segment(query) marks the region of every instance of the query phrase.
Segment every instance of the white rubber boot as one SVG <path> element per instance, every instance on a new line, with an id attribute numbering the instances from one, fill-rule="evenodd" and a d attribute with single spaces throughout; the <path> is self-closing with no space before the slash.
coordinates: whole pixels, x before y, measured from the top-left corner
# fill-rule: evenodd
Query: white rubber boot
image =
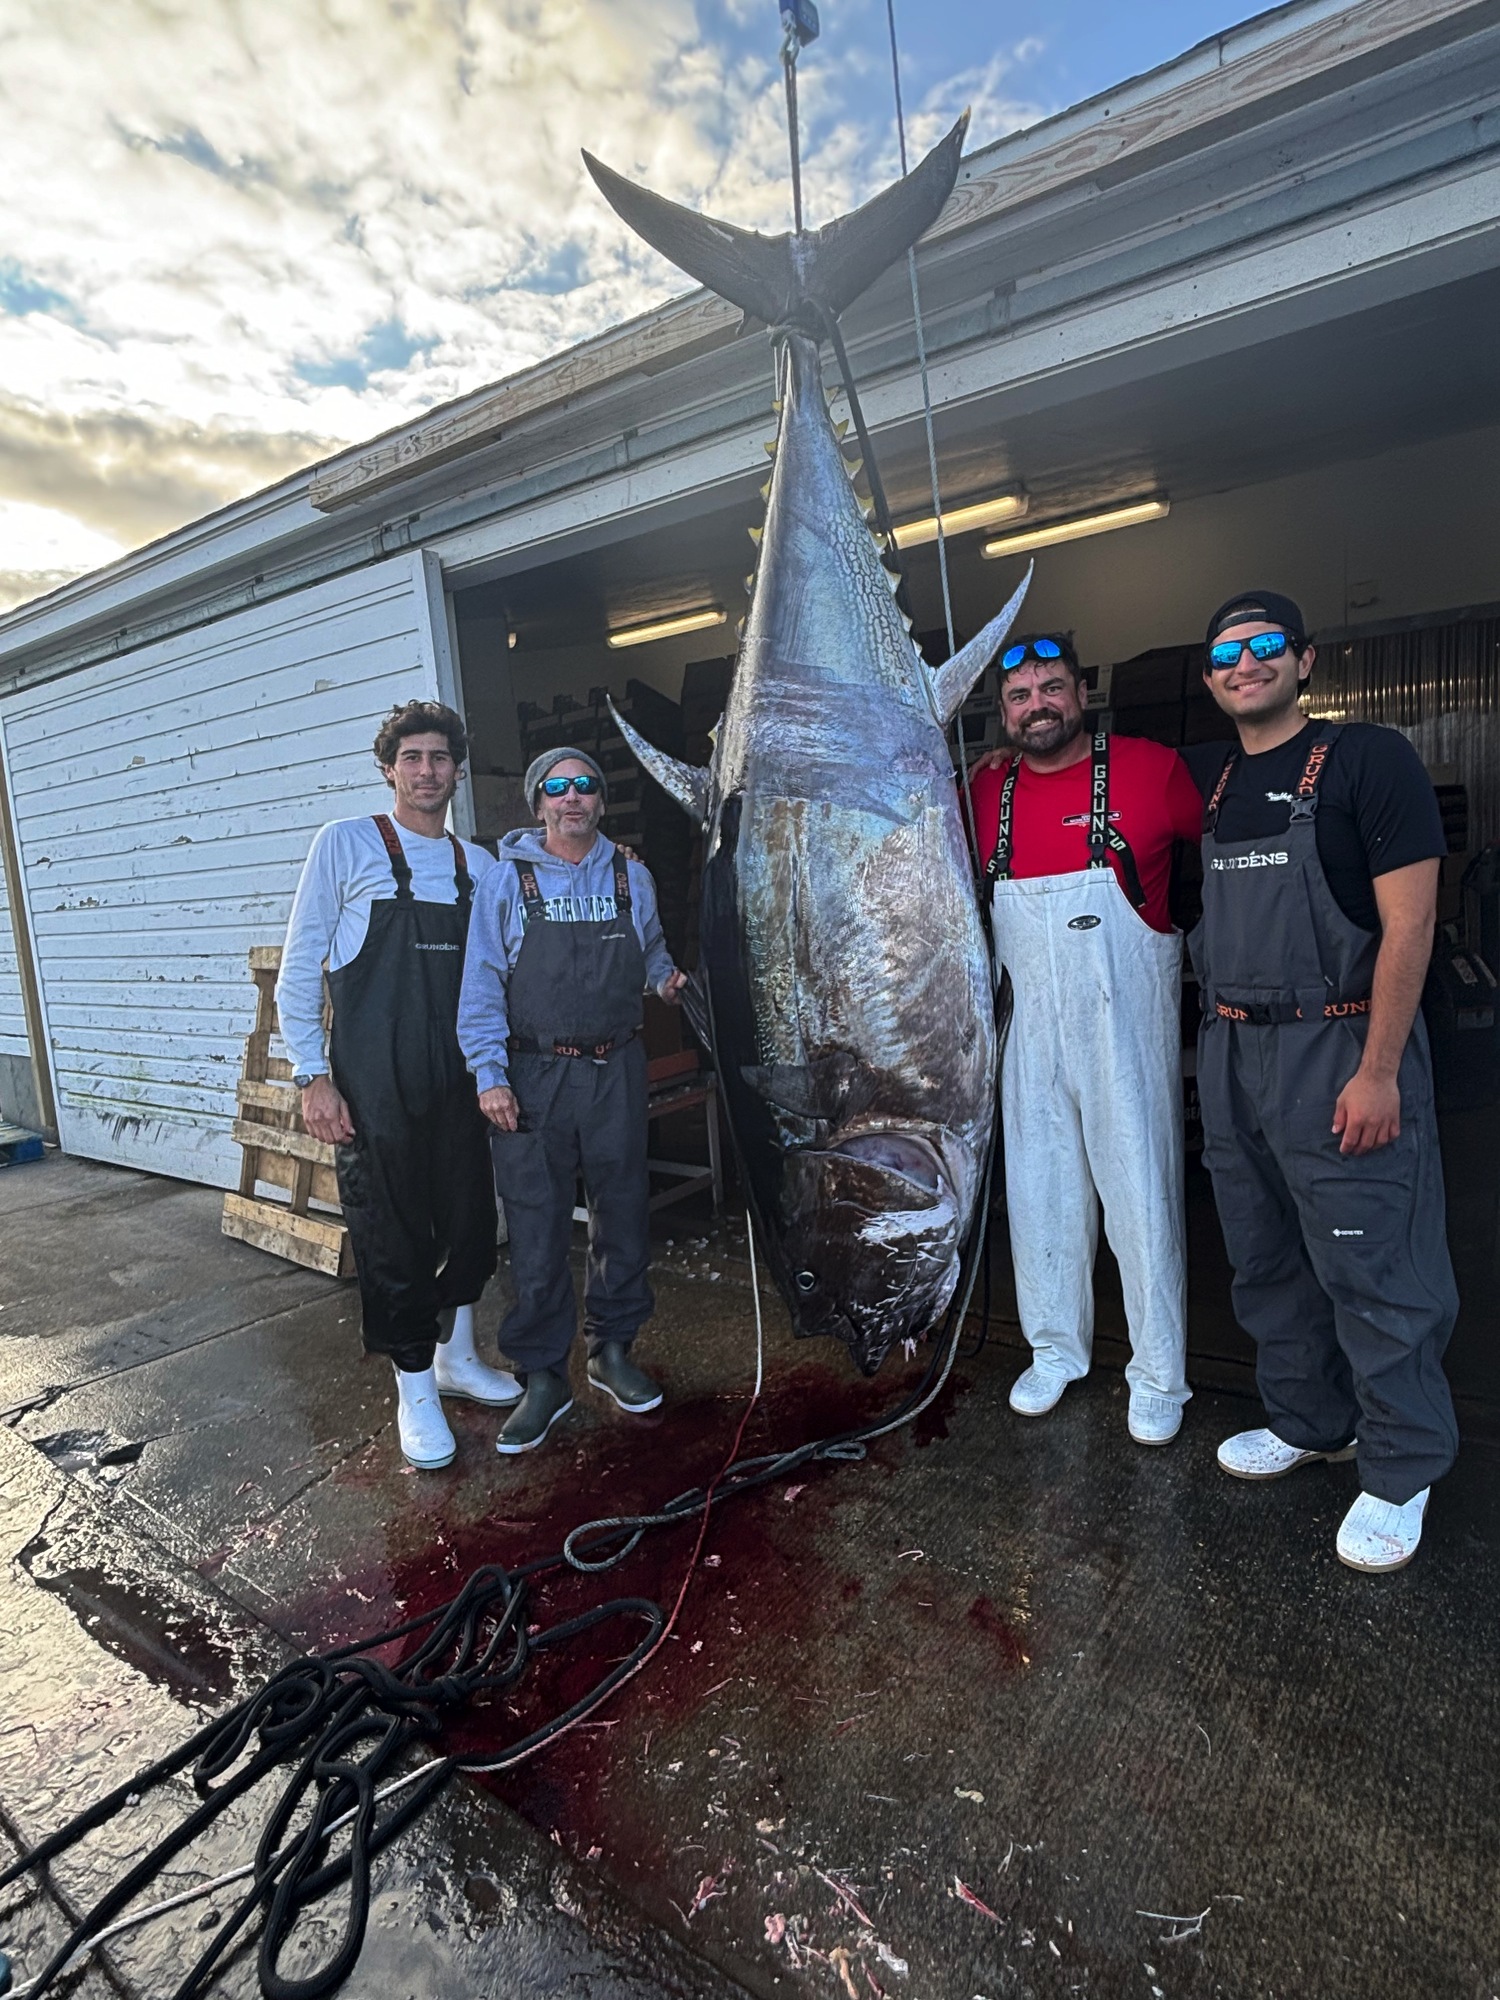
<path id="1" fill-rule="evenodd" d="M 403 1455 L 412 1466 L 421 1470 L 436 1470 L 451 1464 L 456 1454 L 456 1443 L 442 1412 L 434 1370 L 406 1371 L 397 1368 L 395 1372 L 398 1390 L 398 1434 Z"/>
<path id="2" fill-rule="evenodd" d="M 1169 1399 L 1142 1392 L 1132 1391 L 1129 1398 L 1127 1426 L 1130 1437 L 1141 1445 L 1164 1445 L 1176 1437 L 1182 1425 L 1182 1410 L 1180 1405 Z"/>
<path id="3" fill-rule="evenodd" d="M 1347 1566 L 1370 1574 L 1398 1569 L 1410 1561 L 1419 1543 L 1430 1489 L 1424 1489 L 1404 1504 L 1390 1503 L 1362 1491 L 1346 1515 L 1336 1537 L 1336 1555 Z"/>
<path id="4" fill-rule="evenodd" d="M 1015 1380 L 1009 1395 L 1009 1407 L 1017 1413 L 1028 1416 L 1039 1416 L 1050 1412 L 1058 1403 L 1071 1378 L 1057 1369 L 1036 1361 Z"/>
<path id="5" fill-rule="evenodd" d="M 512 1373 L 490 1367 L 481 1360 L 475 1348 L 473 1305 L 465 1305 L 451 1310 L 453 1322 L 451 1334 L 439 1343 L 435 1351 L 434 1370 L 438 1392 L 445 1396 L 460 1397 L 488 1407 L 507 1407 L 519 1401 L 522 1394 L 522 1386 Z M 450 1316 L 445 1312 L 440 1318 L 440 1324 Z"/>
<path id="6" fill-rule="evenodd" d="M 1319 1451 L 1297 1448 L 1286 1443 L 1268 1428 L 1236 1433 L 1218 1446 L 1217 1459 L 1220 1468 L 1235 1477 L 1250 1480 L 1261 1480 L 1278 1478 L 1304 1465 L 1318 1461 L 1341 1462 L 1355 1456 L 1355 1443 L 1332 1451 Z"/>

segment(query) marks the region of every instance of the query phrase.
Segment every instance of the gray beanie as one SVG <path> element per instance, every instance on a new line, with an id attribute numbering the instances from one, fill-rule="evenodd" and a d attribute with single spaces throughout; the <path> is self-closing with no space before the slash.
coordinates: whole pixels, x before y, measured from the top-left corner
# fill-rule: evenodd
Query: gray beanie
<path id="1" fill-rule="evenodd" d="M 543 780 L 559 762 L 575 760 L 583 764 L 599 778 L 604 802 L 608 803 L 608 786 L 605 774 L 593 756 L 575 747 L 564 745 L 542 752 L 529 766 L 524 777 L 524 792 L 530 808 L 535 813 L 538 790 Z"/>

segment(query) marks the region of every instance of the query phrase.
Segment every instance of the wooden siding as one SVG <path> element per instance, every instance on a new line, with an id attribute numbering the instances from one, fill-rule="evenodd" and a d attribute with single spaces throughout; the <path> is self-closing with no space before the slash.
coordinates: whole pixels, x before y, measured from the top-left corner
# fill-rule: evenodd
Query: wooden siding
<path id="1" fill-rule="evenodd" d="M 236 1186 L 235 1091 L 255 998 L 244 971 L 249 946 L 280 939 L 311 835 L 327 820 L 379 809 L 388 798 L 369 754 L 376 718 L 397 699 L 438 694 L 445 633 L 433 634 L 432 556 L 404 554 L 5 700 L 0 715 L 58 1093 L 59 1129 L 64 1150 L 210 1184 Z"/>
<path id="2" fill-rule="evenodd" d="M 11 922 L 4 873 L 0 870 L 0 1055 L 26 1060 L 29 1053 L 23 1000 L 17 963 L 15 939 Z"/>

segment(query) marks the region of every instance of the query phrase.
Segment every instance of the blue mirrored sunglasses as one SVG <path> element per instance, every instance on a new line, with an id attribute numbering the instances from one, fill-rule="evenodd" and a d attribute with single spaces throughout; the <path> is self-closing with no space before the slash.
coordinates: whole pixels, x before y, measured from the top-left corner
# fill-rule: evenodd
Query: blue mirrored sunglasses
<path id="1" fill-rule="evenodd" d="M 1062 647 L 1056 642 L 1046 637 L 1032 641 L 1023 642 L 1007 649 L 1001 657 L 1002 670 L 1008 672 L 1018 668 L 1029 658 L 1044 661 L 1053 661 L 1062 658 Z"/>
<path id="2" fill-rule="evenodd" d="M 601 780 L 592 773 L 564 776 L 547 776 L 541 782 L 541 788 L 545 795 L 554 799 L 563 797 L 571 786 L 581 795 L 588 796 L 600 791 Z"/>
<path id="3" fill-rule="evenodd" d="M 1208 658 L 1211 669 L 1218 671 L 1227 671 L 1238 665 L 1244 651 L 1248 649 L 1254 659 L 1260 662 L 1267 662 L 1281 657 L 1286 653 L 1289 643 L 1288 635 L 1278 630 L 1257 634 L 1245 641 L 1231 640 L 1217 642 L 1208 649 Z"/>

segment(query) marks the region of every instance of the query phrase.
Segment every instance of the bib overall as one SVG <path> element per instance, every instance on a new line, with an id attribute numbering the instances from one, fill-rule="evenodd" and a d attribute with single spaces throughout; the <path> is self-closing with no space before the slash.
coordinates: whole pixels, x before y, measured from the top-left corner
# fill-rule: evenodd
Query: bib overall
<path id="1" fill-rule="evenodd" d="M 565 921 L 550 915 L 530 863 L 515 861 L 526 929 L 506 986 L 510 1087 L 518 1102 L 520 1129 L 491 1135 L 495 1183 L 507 1216 L 515 1302 L 500 1326 L 499 1346 L 518 1373 L 544 1368 L 565 1372 L 577 1320 L 570 1258 L 576 1180 L 583 1179 L 589 1216 L 584 1325 L 591 1355 L 604 1341 L 630 1342 L 654 1307 L 648 1272 L 647 1059 L 639 1034 L 647 967 L 633 919 L 627 863 L 616 857 L 612 911 L 603 898 L 599 917 Z"/>
<path id="2" fill-rule="evenodd" d="M 1341 731 L 1330 723 L 1318 728 L 1282 834 L 1226 844 L 1217 838 L 1218 811 L 1240 753 L 1231 752 L 1205 813 L 1203 919 L 1189 940 L 1204 1007 L 1197 1062 L 1205 1151 L 1230 1262 L 1236 1315 L 1257 1346 L 1257 1381 L 1272 1432 L 1297 1449 L 1333 1450 L 1356 1436 L 1363 1489 L 1401 1505 L 1449 1469 L 1458 1443 L 1451 1399 L 1441 1363 L 1458 1304 L 1445 1236 L 1445 1205 L 1428 1044 L 1419 1013 L 1400 1063 L 1401 1131 L 1396 1141 L 1363 1156 L 1345 1156 L 1331 1128 L 1337 1099 L 1362 1060 L 1379 939 L 1347 918 L 1328 887 L 1315 842 L 1319 785 Z"/>
<path id="3" fill-rule="evenodd" d="M 992 888 L 990 917 L 998 959 L 1011 976 L 1015 1005 L 1002 1060 L 1001 1103 L 1011 1244 L 1021 1325 L 1039 1366 L 1073 1381 L 1089 1371 L 1094 1321 L 1093 1273 L 1101 1198 L 1108 1237 L 1120 1268 L 1133 1357 L 1125 1370 L 1132 1393 L 1185 1404 L 1185 1259 L 1181 1061 L 1181 937 L 1154 931 L 1141 917 L 1138 873 L 1128 846 L 1109 820 L 1108 736 L 1093 738 L 1089 865 L 1084 870 L 1028 879 L 1011 879 L 1011 818 L 1019 758 L 1013 762 L 1002 787 L 997 846 L 986 871 Z M 1127 897 L 1106 855 L 1117 852 L 1132 896 Z"/>
<path id="4" fill-rule="evenodd" d="M 333 1010 L 329 1055 L 332 1078 L 348 1105 L 355 1138 L 335 1149 L 336 1173 L 360 1288 L 365 1349 L 387 1355 L 403 1370 L 431 1367 L 441 1309 L 477 1302 L 496 1266 L 497 1219 L 486 1156 L 485 1126 L 456 1036 L 456 1020 L 473 886 L 460 843 L 454 838 L 456 904 L 417 901 L 399 836 L 387 817 L 375 818 L 390 859 L 396 894 L 373 903 L 366 937 L 354 960 L 327 975 Z"/>

